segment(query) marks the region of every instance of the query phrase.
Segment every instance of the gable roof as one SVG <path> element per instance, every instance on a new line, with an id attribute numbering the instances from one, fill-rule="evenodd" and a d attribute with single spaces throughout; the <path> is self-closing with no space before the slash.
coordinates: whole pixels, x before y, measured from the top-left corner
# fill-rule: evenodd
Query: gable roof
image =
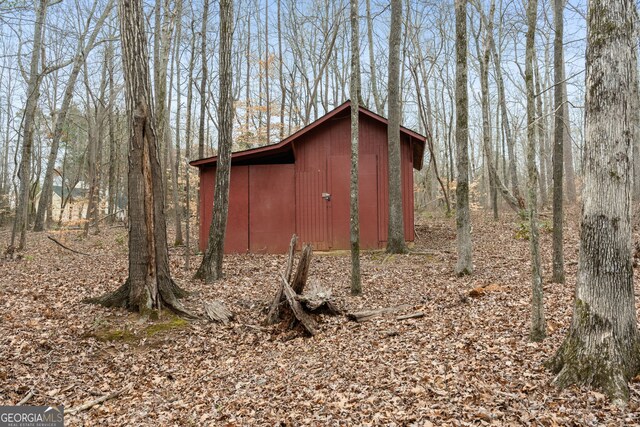
<path id="1" fill-rule="evenodd" d="M 60 197 L 65 197 L 69 196 L 69 192 L 68 188 L 64 187 L 64 194 L 63 191 L 63 187 L 59 185 L 52 185 L 52 191 Z M 71 198 L 74 199 L 84 198 L 86 195 L 86 191 L 84 188 L 80 188 L 76 187 L 71 192 Z"/>
<path id="2" fill-rule="evenodd" d="M 232 153 L 232 161 L 236 164 L 243 162 L 249 162 L 255 159 L 260 158 L 270 163 L 293 163 L 293 152 L 292 145 L 293 141 L 312 130 L 337 116 L 351 107 L 351 100 L 347 101 L 310 124 L 300 129 L 281 141 L 277 143 L 236 152 Z M 413 148 L 413 167 L 418 170 L 422 169 L 426 137 L 402 126 L 400 126 L 400 133 L 408 136 L 414 141 Z M 191 166 L 201 167 L 214 165 L 217 161 L 217 155 L 205 158 L 199 159 L 189 162 Z M 387 119 L 363 107 L 359 107 L 359 112 L 385 125 L 389 125 Z"/>

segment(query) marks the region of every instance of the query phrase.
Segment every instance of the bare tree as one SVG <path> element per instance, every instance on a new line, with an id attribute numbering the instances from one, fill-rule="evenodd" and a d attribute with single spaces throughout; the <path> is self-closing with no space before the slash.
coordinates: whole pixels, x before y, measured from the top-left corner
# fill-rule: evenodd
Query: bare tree
<path id="1" fill-rule="evenodd" d="M 83 31 L 77 42 L 76 51 L 73 61 L 73 65 L 65 89 L 61 106 L 57 113 L 51 142 L 51 146 L 47 162 L 44 178 L 41 196 L 38 203 L 34 227 L 34 231 L 43 231 L 45 224 L 45 214 L 50 204 L 52 190 L 54 170 L 59 148 L 60 139 L 63 133 L 64 127 L 69 109 L 73 96 L 76 81 L 82 66 L 85 62 L 88 55 L 95 45 L 97 37 L 102 28 L 105 21 L 111 12 L 113 5 L 113 0 L 110 0 L 96 22 L 90 34 L 89 33 L 90 27 L 98 2 L 94 2 Z"/>
<path id="2" fill-rule="evenodd" d="M 162 171 L 159 157 L 151 92 L 150 75 L 142 0 L 119 0 L 119 13 L 123 66 L 126 88 L 125 92 L 129 125 L 129 166 L 128 187 L 129 237 L 129 278 L 115 292 L 89 301 L 109 307 L 124 307 L 141 313 L 166 307 L 183 314 L 188 314 L 177 299 L 186 293 L 176 285 L 170 275 L 164 206 Z"/>
<path id="3" fill-rule="evenodd" d="M 455 0 L 456 42 L 456 87 L 455 91 L 456 105 L 456 136 L 457 172 L 456 205 L 457 249 L 458 260 L 455 269 L 456 275 L 467 275 L 473 272 L 472 256 L 471 225 L 469 206 L 469 190 L 468 137 L 468 104 L 467 81 L 467 0 Z"/>
<path id="4" fill-rule="evenodd" d="M 204 158 L 205 133 L 205 129 L 207 96 L 207 81 L 208 73 L 206 52 L 207 44 L 207 29 L 209 5 L 209 0 L 204 0 L 203 5 L 203 10 L 201 32 L 201 71 L 200 94 L 200 117 L 198 143 L 198 158 Z"/>
<path id="5" fill-rule="evenodd" d="M 633 104 L 634 88 L 638 83 L 637 52 L 637 13 L 635 0 L 592 0 L 589 4 L 587 23 L 588 28 L 586 76 L 585 125 L 584 206 L 582 212 L 578 270 L 573 317 L 568 334 L 549 366 L 557 374 L 554 383 L 560 387 L 582 384 L 601 389 L 616 403 L 625 403 L 629 397 L 628 381 L 640 371 L 640 339 L 638 334 L 633 281 L 631 208 L 633 124 L 637 123 L 638 110 L 627 107 Z"/>
<path id="6" fill-rule="evenodd" d="M 373 19 L 371 13 L 371 0 L 365 0 L 366 2 L 367 35 L 370 72 L 371 73 L 370 80 L 372 95 L 373 95 L 376 112 L 379 114 L 384 114 L 384 104 L 382 101 L 378 90 L 376 70 L 376 65 L 374 55 L 373 25 Z"/>
<path id="7" fill-rule="evenodd" d="M 351 159 L 350 182 L 350 225 L 351 271 L 351 294 L 358 295 L 362 292 L 360 266 L 359 195 L 358 161 L 359 139 L 359 100 L 360 84 L 359 43 L 358 0 L 350 0 L 351 39 L 351 72 L 350 87 L 351 109 Z"/>
<path id="8" fill-rule="evenodd" d="M 387 244 L 387 253 L 403 253 L 407 252 L 404 236 L 404 228 L 402 198 L 401 167 L 401 148 L 400 133 L 401 107 L 399 74 L 400 68 L 400 37 L 402 29 L 402 0 L 391 0 L 391 24 L 389 40 L 389 54 L 388 91 L 389 109 L 388 136 L 388 181 L 389 203 L 389 218 Z"/>
<path id="9" fill-rule="evenodd" d="M 35 128 L 35 123 L 41 80 L 41 55 L 43 32 L 43 26 L 47 12 L 48 0 L 40 0 L 36 9 L 36 15 L 34 27 L 33 45 L 29 73 L 27 77 L 27 97 L 22 125 L 23 132 L 21 158 L 18 173 L 20 183 L 16 207 L 16 213 L 12 230 L 10 247 L 15 248 L 15 241 L 19 233 L 18 251 L 26 248 L 26 231 L 28 227 L 28 212 L 32 154 Z"/>
<path id="10" fill-rule="evenodd" d="M 526 37 L 525 81 L 527 97 L 527 160 L 528 180 L 527 184 L 528 204 L 528 213 L 530 228 L 530 240 L 532 283 L 532 318 L 530 336 L 531 341 L 541 341 L 546 335 L 546 325 L 544 315 L 544 308 L 539 246 L 539 237 L 537 211 L 537 176 L 535 150 L 536 145 L 535 136 L 536 116 L 534 86 L 534 60 L 535 36 L 537 17 L 537 0 L 529 0 L 527 7 L 527 17 L 528 27 Z"/>
<path id="11" fill-rule="evenodd" d="M 563 60 L 563 11 L 565 4 L 565 0 L 554 0 L 554 24 L 555 28 L 554 45 L 554 133 L 553 160 L 553 267 L 552 280 L 557 283 L 564 283 L 563 229 L 563 160 L 564 128 L 565 122 L 563 100 L 564 67 Z"/>
<path id="12" fill-rule="evenodd" d="M 232 73 L 231 56 L 233 32 L 233 0 L 220 0 L 220 34 L 219 57 L 219 84 L 218 125 L 219 129 L 218 140 L 218 155 L 216 167 L 216 177 L 214 193 L 214 203 L 213 218 L 209 233 L 207 248 L 201 264 L 195 277 L 211 282 L 222 278 L 223 272 L 222 267 L 228 210 L 233 122 Z"/>

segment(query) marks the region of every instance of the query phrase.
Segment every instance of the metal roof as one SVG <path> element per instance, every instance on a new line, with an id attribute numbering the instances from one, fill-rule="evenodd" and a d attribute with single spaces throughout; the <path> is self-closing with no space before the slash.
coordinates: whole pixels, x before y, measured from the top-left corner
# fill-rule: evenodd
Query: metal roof
<path id="1" fill-rule="evenodd" d="M 232 153 L 232 160 L 233 164 L 237 164 L 250 163 L 259 159 L 268 163 L 294 163 L 294 157 L 293 142 L 301 136 L 318 127 L 345 111 L 350 109 L 352 101 L 348 100 L 317 120 L 295 132 L 286 138 L 277 143 L 236 152 Z M 413 152 L 413 167 L 418 170 L 422 169 L 426 137 L 402 126 L 401 125 L 400 132 L 406 134 L 415 141 Z M 217 155 L 195 160 L 188 163 L 192 166 L 202 167 L 214 165 L 217 161 Z M 359 107 L 359 112 L 384 124 L 389 125 L 387 119 L 363 107 Z"/>

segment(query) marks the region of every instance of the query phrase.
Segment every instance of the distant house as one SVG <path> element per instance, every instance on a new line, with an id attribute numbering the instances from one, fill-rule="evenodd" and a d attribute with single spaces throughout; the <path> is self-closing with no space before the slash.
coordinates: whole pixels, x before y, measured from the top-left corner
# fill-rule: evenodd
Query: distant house
<path id="1" fill-rule="evenodd" d="M 53 221 L 60 221 L 64 222 L 85 218 L 88 204 L 87 201 L 87 189 L 77 186 L 70 193 L 68 188 L 60 185 L 53 185 L 52 204 L 52 217 Z"/>
<path id="2" fill-rule="evenodd" d="M 286 252 L 292 233 L 298 234 L 300 242 L 312 243 L 314 250 L 348 249 L 350 245 L 349 233 L 350 119 L 351 105 L 348 101 L 316 121 L 276 144 L 233 153 L 230 182 L 229 207 L 225 251 L 229 253 L 261 252 L 266 253 L 281 253 Z M 387 119 L 360 107 L 359 120 L 359 178 L 361 247 L 365 249 L 383 248 L 386 244 L 388 221 L 388 169 Z M 401 158 L 403 213 L 406 241 L 414 241 L 413 168 L 421 170 L 426 137 L 403 127 L 401 131 Z M 200 169 L 200 248 L 205 249 L 212 217 L 217 156 L 194 161 L 189 164 Z"/>

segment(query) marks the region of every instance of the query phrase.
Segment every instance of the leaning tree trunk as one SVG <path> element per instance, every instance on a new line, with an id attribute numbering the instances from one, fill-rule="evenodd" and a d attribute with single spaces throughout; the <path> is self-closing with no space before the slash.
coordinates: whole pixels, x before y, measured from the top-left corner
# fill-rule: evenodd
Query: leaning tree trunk
<path id="1" fill-rule="evenodd" d="M 219 132 L 218 141 L 218 156 L 216 168 L 216 177 L 214 193 L 214 202 L 213 219 L 210 228 L 207 248 L 201 264 L 195 276 L 208 282 L 214 281 L 222 278 L 222 271 L 224 244 L 228 212 L 233 121 L 232 74 L 231 56 L 233 28 L 233 0 L 220 0 L 220 21 L 219 72 L 220 87 L 218 111 Z M 201 223 L 201 227 L 207 225 Z"/>
<path id="2" fill-rule="evenodd" d="M 469 205 L 468 124 L 467 62 L 467 15 L 466 10 L 467 0 L 455 0 L 456 37 L 456 138 L 457 170 L 458 180 L 456 190 L 456 215 L 457 237 L 457 250 L 458 258 L 455 270 L 457 275 L 471 274 L 473 270 L 472 257 L 471 227 Z"/>
<path id="3" fill-rule="evenodd" d="M 546 335 L 546 327 L 544 315 L 543 291 L 542 284 L 541 265 L 539 249 L 539 237 L 537 211 L 537 182 L 538 176 L 535 161 L 536 156 L 535 149 L 536 145 L 535 136 L 536 132 L 535 125 L 536 116 L 534 88 L 534 60 L 535 36 L 537 17 L 537 0 L 529 0 L 527 11 L 528 28 L 526 38 L 525 80 L 527 96 L 527 158 L 528 180 L 527 184 L 528 202 L 528 213 L 530 228 L 530 236 L 532 297 L 532 311 L 530 337 L 531 341 L 541 341 Z"/>
<path id="4" fill-rule="evenodd" d="M 628 381 L 640 370 L 640 341 L 637 328 L 633 278 L 631 208 L 633 123 L 637 123 L 638 109 L 630 108 L 636 104 L 631 98 L 638 83 L 637 56 L 637 14 L 634 0 L 591 0 L 587 20 L 588 30 L 586 66 L 585 135 L 585 154 L 583 204 L 578 270 L 573 317 L 567 337 L 549 364 L 557 375 L 554 381 L 560 388 L 573 384 L 583 384 L 601 389 L 616 403 L 622 403 L 629 399 Z"/>
<path id="5" fill-rule="evenodd" d="M 145 32 L 142 0 L 119 0 L 119 14 L 127 112 L 129 120 L 129 164 L 128 187 L 129 239 L 129 277 L 123 285 L 113 293 L 89 301 L 112 307 L 125 307 L 133 311 L 143 312 L 167 307 L 183 314 L 188 314 L 177 299 L 186 294 L 171 279 L 169 266 L 161 166 L 159 159 L 151 92 L 147 42 Z"/>
<path id="6" fill-rule="evenodd" d="M 401 103 L 399 92 L 400 88 L 399 79 L 400 60 L 399 56 L 402 19 L 402 5 L 401 0 L 391 0 L 391 25 L 389 41 L 389 53 L 388 94 L 389 105 L 388 142 L 388 167 L 389 217 L 387 243 L 387 253 L 403 253 L 407 252 L 404 236 L 404 230 L 402 196 L 401 165 L 401 143 L 400 139 Z"/>

